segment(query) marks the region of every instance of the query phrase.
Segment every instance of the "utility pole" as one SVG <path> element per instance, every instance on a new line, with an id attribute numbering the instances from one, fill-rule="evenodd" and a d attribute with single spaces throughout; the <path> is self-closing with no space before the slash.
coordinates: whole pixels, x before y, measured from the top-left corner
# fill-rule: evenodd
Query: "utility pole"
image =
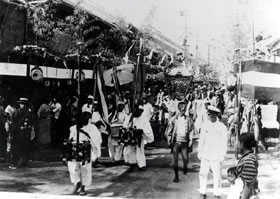
<path id="1" fill-rule="evenodd" d="M 184 48 L 185 57 L 186 56 L 188 44 L 187 45 L 188 39 L 188 25 L 187 21 L 188 13 L 186 9 L 182 11 L 180 11 L 180 16 L 183 16 L 184 18 L 184 23 L 183 21 L 184 25 L 184 32 L 183 41 L 183 45 L 182 45 Z"/>
<path id="2" fill-rule="evenodd" d="M 251 7 L 251 11 L 252 21 L 252 37 L 253 51 L 253 59 L 255 56 L 255 35 L 254 20 L 253 7 Z"/>

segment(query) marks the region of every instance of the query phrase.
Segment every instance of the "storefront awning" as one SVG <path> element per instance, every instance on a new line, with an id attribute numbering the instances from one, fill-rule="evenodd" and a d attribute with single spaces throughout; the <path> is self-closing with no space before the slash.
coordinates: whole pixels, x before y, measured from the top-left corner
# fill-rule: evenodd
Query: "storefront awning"
<path id="1" fill-rule="evenodd" d="M 0 63 L 0 75 L 11 76 L 27 76 L 27 64 L 4 63 Z M 64 79 L 71 79 L 72 75 L 72 69 L 61 68 L 49 67 L 44 66 L 40 66 L 43 72 L 43 77 L 45 78 Z M 85 74 L 85 78 L 88 79 L 92 79 L 93 74 L 92 70 L 82 70 Z M 36 66 L 32 65 L 31 65 L 30 70 L 31 73 L 31 70 Z M 78 71 L 77 68 L 74 72 L 75 75 Z"/>

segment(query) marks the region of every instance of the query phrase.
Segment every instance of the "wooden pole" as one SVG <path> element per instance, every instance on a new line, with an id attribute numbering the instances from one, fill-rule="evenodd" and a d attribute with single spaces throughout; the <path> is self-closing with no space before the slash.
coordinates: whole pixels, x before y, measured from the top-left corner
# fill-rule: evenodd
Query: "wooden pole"
<path id="1" fill-rule="evenodd" d="M 93 112 L 95 98 L 96 94 L 97 82 L 97 69 L 100 58 L 101 57 L 98 57 L 94 65 L 93 66 L 92 70 L 93 72 L 93 81 L 94 83 L 93 94 L 92 107 L 91 112 Z"/>
<path id="2" fill-rule="evenodd" d="M 81 123 L 81 112 L 82 114 L 81 107 L 81 75 L 82 71 L 80 63 L 81 61 L 81 50 L 82 42 L 79 42 L 77 43 L 78 47 L 78 53 L 77 57 L 78 73 L 77 92 L 78 96 L 77 109 L 78 109 L 76 131 L 77 129 L 77 143 L 76 156 L 76 160 L 79 161 L 78 158 L 79 149 L 78 151 L 79 142 L 79 129 L 82 127 L 78 125 L 82 124 Z"/>
<path id="3" fill-rule="evenodd" d="M 242 63 L 240 60 L 239 65 L 238 79 L 237 84 L 237 90 L 236 101 L 237 107 L 235 107 L 235 108 L 237 112 L 237 125 L 235 127 L 236 136 L 235 147 L 235 156 L 237 160 L 238 158 L 238 143 L 240 132 L 241 125 L 240 127 L 241 115 L 240 111 L 241 109 L 241 86 L 242 80 L 241 73 Z"/>
<path id="4" fill-rule="evenodd" d="M 142 51 L 143 41 L 144 40 L 140 38 L 139 53 L 137 54 L 138 58 L 137 59 L 137 63 L 135 75 L 134 84 L 134 88 L 133 101 L 132 112 L 134 112 L 134 104 L 136 100 L 138 81 L 138 76 L 140 64 Z"/>

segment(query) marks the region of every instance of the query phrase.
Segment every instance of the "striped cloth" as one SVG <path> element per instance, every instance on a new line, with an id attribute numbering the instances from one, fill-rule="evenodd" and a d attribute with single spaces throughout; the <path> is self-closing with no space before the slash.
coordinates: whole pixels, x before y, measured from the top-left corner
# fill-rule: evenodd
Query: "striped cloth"
<path id="1" fill-rule="evenodd" d="M 258 166 L 258 161 L 256 155 L 251 151 L 242 156 L 238 162 L 237 169 L 237 174 L 243 181 L 245 185 L 251 186 L 255 185 L 256 182 L 257 184 Z"/>
<path id="2" fill-rule="evenodd" d="M 242 62 L 241 67 L 241 96 L 246 98 L 263 100 L 270 101 L 280 101 L 280 63 L 275 63 L 258 60 L 248 60 Z M 235 72 L 239 73 L 239 70 L 236 66 Z"/>

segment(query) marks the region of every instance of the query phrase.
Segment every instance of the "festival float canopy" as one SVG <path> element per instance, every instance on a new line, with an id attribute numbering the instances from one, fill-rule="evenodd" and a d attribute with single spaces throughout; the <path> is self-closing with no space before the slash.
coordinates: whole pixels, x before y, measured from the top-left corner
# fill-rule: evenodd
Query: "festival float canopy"
<path id="1" fill-rule="evenodd" d="M 280 63 L 275 63 L 258 60 L 249 60 L 241 62 L 241 96 L 247 98 L 263 100 L 268 101 L 280 101 Z M 236 68 L 235 72 L 239 71 Z"/>

